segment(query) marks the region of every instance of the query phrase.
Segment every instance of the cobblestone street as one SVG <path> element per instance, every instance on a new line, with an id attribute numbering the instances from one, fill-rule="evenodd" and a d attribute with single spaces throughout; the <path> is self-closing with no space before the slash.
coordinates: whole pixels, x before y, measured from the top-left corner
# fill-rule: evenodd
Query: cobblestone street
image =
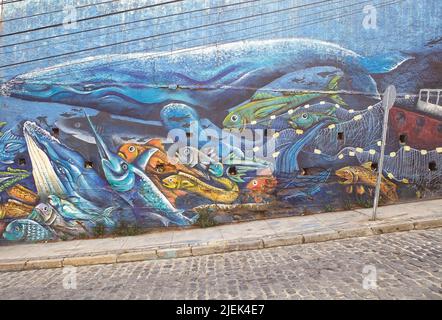
<path id="1" fill-rule="evenodd" d="M 205 299 L 362 299 L 442 299 L 442 229 L 416 231 L 369 237 L 269 249 L 176 259 L 121 264 L 80 267 L 76 269 L 54 269 L 0 273 L 0 294 L 3 299 Z M 65 289 L 75 283 L 77 288 Z"/>

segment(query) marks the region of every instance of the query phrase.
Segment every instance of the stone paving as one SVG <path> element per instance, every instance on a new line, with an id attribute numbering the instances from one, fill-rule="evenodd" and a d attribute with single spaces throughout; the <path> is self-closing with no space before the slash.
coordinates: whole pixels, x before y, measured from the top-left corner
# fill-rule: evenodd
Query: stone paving
<path id="1" fill-rule="evenodd" d="M 356 238 L 276 248 L 174 259 L 92 266 L 0 273 L 0 298 L 5 299 L 207 299 L 406 299 L 442 299 L 442 228 L 437 229 L 394 233 L 362 238 Z"/>

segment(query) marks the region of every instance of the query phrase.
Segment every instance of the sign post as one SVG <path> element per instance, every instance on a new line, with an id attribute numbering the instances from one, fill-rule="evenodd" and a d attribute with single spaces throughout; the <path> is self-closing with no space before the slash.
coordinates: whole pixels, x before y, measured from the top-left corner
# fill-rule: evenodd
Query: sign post
<path id="1" fill-rule="evenodd" d="M 380 190 L 380 186 L 382 181 L 383 171 L 383 167 L 385 154 L 385 149 L 387 137 L 389 116 L 390 109 L 391 109 L 396 99 L 396 89 L 394 85 L 390 85 L 383 94 L 383 98 L 382 102 L 384 111 L 384 115 L 382 135 L 380 156 L 378 166 L 378 173 L 376 185 L 374 201 L 373 206 L 373 210 L 372 221 L 376 220 L 377 210 L 379 204 Z"/>

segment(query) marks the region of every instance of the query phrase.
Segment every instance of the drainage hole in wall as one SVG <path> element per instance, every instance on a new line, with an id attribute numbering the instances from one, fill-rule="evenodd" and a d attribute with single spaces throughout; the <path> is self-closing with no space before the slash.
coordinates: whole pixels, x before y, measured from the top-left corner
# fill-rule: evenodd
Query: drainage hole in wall
<path id="1" fill-rule="evenodd" d="M 407 141 L 407 136 L 406 134 L 402 134 L 399 136 L 399 140 L 401 144 L 405 144 Z"/>
<path id="2" fill-rule="evenodd" d="M 338 132 L 337 137 L 338 140 L 344 140 L 344 132 Z"/>
<path id="3" fill-rule="evenodd" d="M 91 161 L 85 161 L 84 165 L 85 169 L 92 169 L 93 167 L 93 162 Z"/>
<path id="4" fill-rule="evenodd" d="M 232 166 L 228 168 L 228 174 L 233 176 L 237 175 L 237 170 L 235 166 Z"/>
<path id="5" fill-rule="evenodd" d="M 54 127 L 53 129 L 52 127 L 52 134 L 54 137 L 58 137 L 59 135 L 59 128 Z"/>

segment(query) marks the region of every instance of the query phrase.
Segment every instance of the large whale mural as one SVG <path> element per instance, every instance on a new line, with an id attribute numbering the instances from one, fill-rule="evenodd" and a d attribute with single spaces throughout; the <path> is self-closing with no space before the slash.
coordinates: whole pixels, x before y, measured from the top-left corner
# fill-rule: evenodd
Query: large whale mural
<path id="1" fill-rule="evenodd" d="M 390 50 L 386 53 L 366 54 L 349 49 L 343 44 L 311 38 L 290 38 L 238 41 L 179 50 L 100 54 L 47 65 L 14 74 L 2 83 L 0 126 L 0 242 L 65 240 L 111 234 L 122 226 L 135 226 L 140 229 L 174 227 L 186 228 L 198 225 L 208 214 L 216 224 L 265 216 L 296 215 L 370 206 L 373 200 L 381 147 L 382 123 L 385 112 L 381 94 L 389 84 L 397 85 L 399 93 L 390 112 L 390 120 L 380 192 L 382 205 L 412 200 L 442 197 L 442 106 L 440 73 L 436 72 L 442 57 L 441 41 L 435 40 L 414 50 Z"/>

